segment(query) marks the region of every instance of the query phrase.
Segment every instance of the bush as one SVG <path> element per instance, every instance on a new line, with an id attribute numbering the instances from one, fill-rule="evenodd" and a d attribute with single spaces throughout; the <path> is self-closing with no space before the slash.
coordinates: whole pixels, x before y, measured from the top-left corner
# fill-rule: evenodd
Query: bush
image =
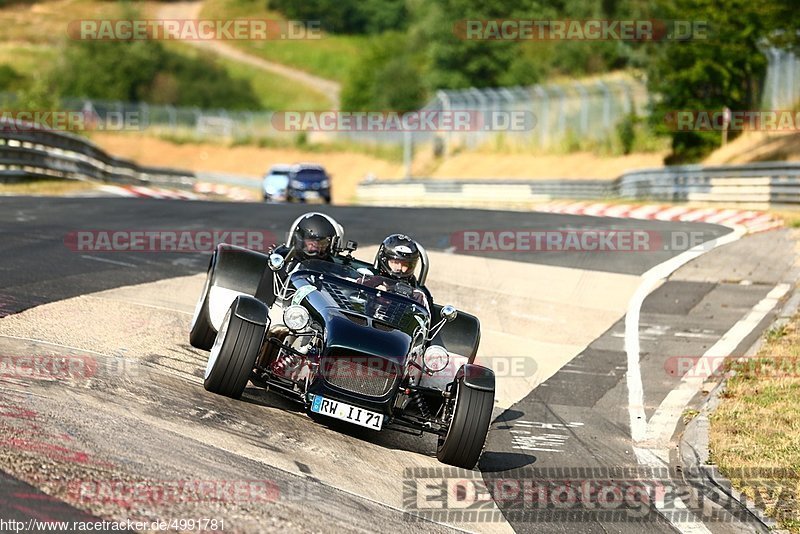
<path id="1" fill-rule="evenodd" d="M 19 88 L 24 80 L 24 77 L 15 70 L 9 65 L 0 65 L 0 90 L 5 91 L 12 91 Z"/>
<path id="2" fill-rule="evenodd" d="M 142 101 L 155 103 L 208 108 L 213 107 L 232 109 L 260 109 L 260 103 L 248 81 L 232 78 L 224 68 L 211 59 L 203 57 L 186 57 L 166 49 L 157 41 L 70 41 L 61 62 L 49 75 L 49 84 L 56 93 L 65 96 L 136 102 Z"/>
<path id="3" fill-rule="evenodd" d="M 351 72 L 343 88 L 342 95 L 342 109 L 347 111 L 390 110 L 402 112 L 419 109 L 425 102 L 425 91 L 422 84 L 420 70 L 413 55 L 409 52 L 411 48 L 402 34 L 390 32 L 372 41 L 367 50 Z"/>
<path id="4" fill-rule="evenodd" d="M 377 34 L 387 30 L 399 30 L 405 28 L 408 15 L 404 0 L 272 0 L 268 3 L 270 8 L 278 10 L 290 19 L 320 21 L 323 29 L 332 33 L 355 34 Z"/>

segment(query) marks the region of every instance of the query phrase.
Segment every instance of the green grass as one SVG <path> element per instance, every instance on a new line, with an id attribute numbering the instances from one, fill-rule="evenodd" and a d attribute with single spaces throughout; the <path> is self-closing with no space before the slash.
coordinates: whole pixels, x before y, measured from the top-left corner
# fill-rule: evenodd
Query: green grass
<path id="1" fill-rule="evenodd" d="M 0 195 L 54 195 L 56 196 L 95 189 L 99 183 L 73 180 L 54 180 L 33 180 L 14 183 L 4 183 L 0 184 Z"/>
<path id="2" fill-rule="evenodd" d="M 10 66 L 18 73 L 29 78 L 44 72 L 57 60 L 59 53 L 57 48 L 48 45 L 0 42 L 0 64 L 6 64 Z"/>
<path id="3" fill-rule="evenodd" d="M 734 486 L 752 499 L 784 528 L 794 533 L 800 533 L 800 505 L 798 501 L 800 473 L 800 329 L 800 315 L 796 315 L 786 326 L 770 329 L 765 335 L 765 343 L 756 357 L 727 364 L 725 368 L 736 372 L 726 384 L 720 404 L 711 417 L 710 439 L 711 459 L 731 480 Z M 766 471 L 759 477 L 758 469 Z"/>
<path id="4" fill-rule="evenodd" d="M 287 78 L 222 57 L 216 55 L 216 61 L 225 68 L 232 77 L 249 81 L 262 106 L 266 109 L 273 110 L 299 109 L 316 111 L 330 109 L 329 99 L 322 93 L 313 90 Z M 188 44 L 176 42 L 166 42 L 165 44 L 173 51 L 187 57 L 196 57 L 201 54 L 208 55 L 208 51 L 202 51 Z"/>
<path id="5" fill-rule="evenodd" d="M 228 41 L 229 44 L 267 60 L 285 64 L 321 77 L 341 82 L 345 81 L 350 71 L 357 61 L 369 38 L 365 36 L 339 35 L 322 34 L 320 38 L 316 39 L 258 41 L 254 40 Z M 284 20 L 283 15 L 266 9 L 264 0 L 205 0 L 201 14 L 202 19 L 237 19 L 244 18 L 278 20 Z"/>

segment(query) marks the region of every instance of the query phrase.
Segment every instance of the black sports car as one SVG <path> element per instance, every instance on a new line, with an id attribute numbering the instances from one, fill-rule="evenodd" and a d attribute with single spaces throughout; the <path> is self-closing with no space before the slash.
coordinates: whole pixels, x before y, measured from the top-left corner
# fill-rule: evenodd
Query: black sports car
<path id="1" fill-rule="evenodd" d="M 302 404 L 313 419 L 329 417 L 376 430 L 393 429 L 420 434 L 424 431 L 438 435 L 437 458 L 446 464 L 472 469 L 480 457 L 489 427 L 494 400 L 495 380 L 492 370 L 474 364 L 480 338 L 480 323 L 474 316 L 434 304 L 432 310 L 412 297 L 412 287 L 376 277 L 372 265 L 353 258 L 354 245 L 344 252 L 339 249 L 333 261 L 309 260 L 298 264 L 291 273 L 285 273 L 282 255 L 269 255 L 222 243 L 215 250 L 191 325 L 190 344 L 210 352 L 203 385 L 208 391 L 238 399 L 249 381 L 278 392 Z M 423 250 L 420 283 L 424 284 L 428 268 L 427 254 Z"/>

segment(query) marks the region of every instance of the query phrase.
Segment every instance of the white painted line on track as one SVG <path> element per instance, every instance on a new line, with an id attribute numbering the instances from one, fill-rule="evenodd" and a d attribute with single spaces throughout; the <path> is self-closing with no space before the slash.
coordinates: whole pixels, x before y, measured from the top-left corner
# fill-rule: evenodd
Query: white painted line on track
<path id="1" fill-rule="evenodd" d="M 141 302 L 128 300 L 121 298 L 110 298 L 101 296 L 89 295 L 85 295 L 85 297 L 94 299 L 103 300 L 111 302 L 117 302 L 149 308 L 192 316 L 194 312 L 150 304 Z"/>
<path id="2" fill-rule="evenodd" d="M 674 431 L 675 423 L 691 400 L 700 390 L 705 380 L 721 366 L 725 357 L 729 356 L 737 347 L 777 305 L 781 298 L 789 292 L 791 285 L 784 283 L 776 286 L 757 304 L 707 351 L 683 377 L 679 386 L 671 391 L 664 399 L 647 425 L 645 441 L 650 447 L 666 448 Z"/>
<path id="3" fill-rule="evenodd" d="M 641 441 L 645 438 L 646 430 L 646 419 L 644 407 L 643 389 L 639 361 L 640 344 L 639 335 L 639 325 L 640 311 L 645 298 L 676 270 L 690 261 L 717 247 L 734 242 L 742 237 L 745 233 L 744 228 L 736 228 L 730 233 L 708 242 L 703 243 L 653 267 L 642 275 L 642 283 L 637 289 L 630 301 L 625 319 L 625 349 L 627 357 L 627 369 L 628 405 L 632 438 L 635 443 Z"/>
<path id="4" fill-rule="evenodd" d="M 84 348 L 79 348 L 68 345 L 32 338 L 4 334 L 0 334 L 0 337 L 19 340 L 26 341 L 58 347 L 66 348 L 74 351 L 93 354 L 105 357 L 112 357 L 114 356 Z"/>
<path id="5" fill-rule="evenodd" d="M 130 263 L 112 260 L 107 259 L 93 256 L 85 255 L 81 255 L 81 258 L 96 261 L 117 265 L 122 266 L 137 268 L 137 265 Z"/>
<path id="6" fill-rule="evenodd" d="M 668 451 L 647 449 L 637 446 L 647 437 L 647 423 L 644 405 L 644 395 L 641 375 L 640 356 L 639 323 L 641 308 L 646 297 L 662 283 L 666 278 L 683 265 L 720 246 L 737 241 L 747 232 L 744 227 L 735 227 L 732 232 L 711 241 L 700 244 L 650 269 L 642 275 L 642 283 L 637 289 L 630 301 L 625 319 L 625 339 L 624 343 L 627 359 L 627 371 L 626 378 L 628 393 L 628 407 L 633 448 L 639 464 L 650 468 L 662 468 L 669 465 Z M 679 532 L 691 534 L 711 534 L 710 530 L 700 521 L 674 521 L 669 512 L 660 514 Z M 678 508 L 686 505 L 679 499 L 675 499 L 674 505 Z"/>

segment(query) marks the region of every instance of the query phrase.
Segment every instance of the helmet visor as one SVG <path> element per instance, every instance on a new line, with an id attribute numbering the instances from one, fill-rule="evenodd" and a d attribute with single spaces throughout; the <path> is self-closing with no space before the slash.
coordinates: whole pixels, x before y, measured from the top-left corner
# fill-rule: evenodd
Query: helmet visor
<path id="1" fill-rule="evenodd" d="M 309 238 L 303 239 L 302 247 L 305 254 L 309 256 L 317 256 L 326 254 L 330 247 L 331 243 L 331 238 L 327 237 L 325 238 Z"/>
<path id="2" fill-rule="evenodd" d="M 404 259 L 386 258 L 386 265 L 393 276 L 405 277 L 412 275 L 417 263 L 416 259 Z"/>

